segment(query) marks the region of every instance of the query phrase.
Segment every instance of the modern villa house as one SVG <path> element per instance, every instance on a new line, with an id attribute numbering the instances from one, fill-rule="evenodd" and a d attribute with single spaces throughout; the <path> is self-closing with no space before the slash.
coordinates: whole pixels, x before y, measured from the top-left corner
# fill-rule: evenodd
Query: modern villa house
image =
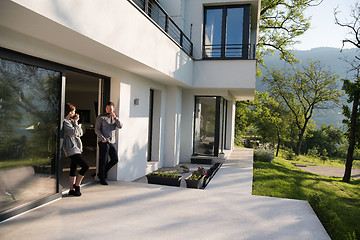
<path id="1" fill-rule="evenodd" d="M 63 190 L 67 188 L 69 161 L 63 154 L 61 133 L 65 103 L 70 102 L 76 106 L 84 132 L 82 139 L 84 147 L 84 156 L 91 165 L 86 181 L 93 181 L 97 165 L 98 148 L 94 127 L 96 116 L 103 111 L 105 102 L 111 101 L 115 103 L 116 111 L 124 127 L 116 132 L 119 162 L 109 173 L 110 180 L 132 181 L 162 167 L 169 167 L 188 162 L 195 156 L 218 157 L 222 151 L 234 149 L 235 104 L 237 100 L 252 100 L 254 95 L 256 70 L 255 49 L 257 40 L 260 6 L 260 0 L 63 0 L 1 0 L 0 5 L 0 204 L 0 221 L 60 197 Z"/>

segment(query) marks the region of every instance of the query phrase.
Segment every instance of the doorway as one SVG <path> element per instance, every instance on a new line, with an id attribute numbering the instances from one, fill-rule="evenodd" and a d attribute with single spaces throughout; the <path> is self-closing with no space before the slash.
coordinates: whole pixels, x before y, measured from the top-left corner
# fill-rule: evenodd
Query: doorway
<path id="1" fill-rule="evenodd" d="M 147 161 L 150 162 L 158 162 L 160 159 L 160 150 L 161 128 L 161 91 L 159 90 L 154 89 L 150 89 L 149 100 L 149 113 L 148 134 L 148 138 Z"/>
<path id="2" fill-rule="evenodd" d="M 224 150 L 226 146 L 227 116 L 227 100 L 221 97 L 217 96 L 195 96 L 194 133 L 194 137 L 193 141 L 194 147 L 193 154 L 194 156 L 199 155 L 215 156 L 216 157 Z"/>
<path id="3" fill-rule="evenodd" d="M 84 178 L 82 184 L 88 183 L 94 181 L 97 172 L 98 158 L 98 154 L 97 137 L 95 131 L 95 126 L 96 118 L 102 111 L 104 100 L 108 94 L 104 94 L 105 80 L 108 80 L 92 74 L 78 71 L 66 71 L 65 99 L 65 103 L 70 103 L 76 106 L 76 113 L 80 115 L 79 125 L 80 123 L 84 134 L 81 138 L 83 145 L 83 152 L 82 154 L 84 158 L 88 163 L 90 167 L 86 173 Z M 63 161 L 62 179 L 61 183 L 64 190 L 69 188 L 68 179 L 69 179 L 70 163 L 70 159 L 64 156 Z"/>

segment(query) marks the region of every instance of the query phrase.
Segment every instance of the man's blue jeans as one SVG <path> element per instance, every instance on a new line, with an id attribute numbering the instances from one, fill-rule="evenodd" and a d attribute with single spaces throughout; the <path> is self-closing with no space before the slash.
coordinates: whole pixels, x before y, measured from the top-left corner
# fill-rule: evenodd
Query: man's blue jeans
<path id="1" fill-rule="evenodd" d="M 112 144 L 108 142 L 98 142 L 99 148 L 99 153 L 100 157 L 99 162 L 98 176 L 100 180 L 104 180 L 107 178 L 107 174 L 110 169 L 115 165 L 118 163 L 118 158 L 116 150 L 113 144 Z M 108 156 L 110 156 L 110 160 L 108 163 Z"/>

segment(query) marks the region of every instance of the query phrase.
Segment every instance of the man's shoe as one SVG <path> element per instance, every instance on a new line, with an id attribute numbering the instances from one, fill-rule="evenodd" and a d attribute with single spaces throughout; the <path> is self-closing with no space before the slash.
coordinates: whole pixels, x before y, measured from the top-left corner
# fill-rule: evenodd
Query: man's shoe
<path id="1" fill-rule="evenodd" d="M 100 179 L 100 184 L 104 185 L 108 185 L 108 184 L 104 179 Z"/>

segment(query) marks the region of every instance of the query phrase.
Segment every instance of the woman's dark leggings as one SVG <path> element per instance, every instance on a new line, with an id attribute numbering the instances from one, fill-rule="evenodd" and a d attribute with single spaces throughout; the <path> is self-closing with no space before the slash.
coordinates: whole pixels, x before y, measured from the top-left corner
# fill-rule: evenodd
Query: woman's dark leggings
<path id="1" fill-rule="evenodd" d="M 77 165 L 80 165 L 81 169 L 79 172 L 80 175 L 84 176 L 88 169 L 89 169 L 89 165 L 88 164 L 84 159 L 81 154 L 75 154 L 68 157 L 71 159 L 70 170 L 70 176 L 76 176 L 76 173 Z"/>

